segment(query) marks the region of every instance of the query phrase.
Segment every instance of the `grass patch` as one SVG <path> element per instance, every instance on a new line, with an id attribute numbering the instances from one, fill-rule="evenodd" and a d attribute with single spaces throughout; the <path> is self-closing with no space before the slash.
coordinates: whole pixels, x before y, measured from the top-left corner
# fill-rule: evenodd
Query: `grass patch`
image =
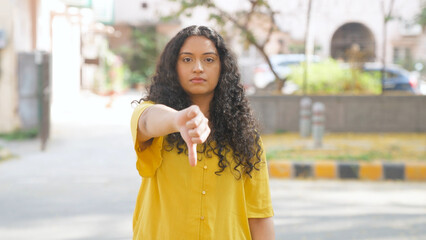
<path id="1" fill-rule="evenodd" d="M 395 159 L 393 155 L 389 153 L 384 152 L 372 151 L 368 151 L 368 152 L 357 154 L 346 154 L 338 155 L 340 154 L 332 155 L 319 156 L 318 159 L 325 160 L 349 161 L 361 161 L 370 162 L 376 160 L 384 160 L 382 159 L 389 160 L 393 160 Z"/>
<path id="2" fill-rule="evenodd" d="M 11 141 L 12 140 L 23 140 L 36 138 L 38 135 L 38 129 L 34 129 L 24 130 L 19 129 L 9 133 L 0 133 L 0 138 Z"/>
<path id="3" fill-rule="evenodd" d="M 413 161 L 419 161 L 426 162 L 426 134 L 422 133 L 416 134 L 411 133 L 403 134 L 366 134 L 344 133 L 329 133 L 324 136 L 322 148 L 313 148 L 313 138 L 302 138 L 296 133 L 284 133 L 280 134 L 271 134 L 262 136 L 266 153 L 267 160 L 309 161 L 325 160 L 338 161 L 360 161 L 364 162 L 381 161 L 390 162 Z"/>
<path id="4" fill-rule="evenodd" d="M 299 160 L 303 160 L 303 156 L 302 156 L 295 154 L 295 150 L 284 150 L 274 149 L 276 150 L 271 150 L 266 152 L 266 158 L 269 160 L 279 160 L 284 159 Z"/>
<path id="5" fill-rule="evenodd" d="M 266 153 L 267 160 L 291 160 L 295 161 L 314 160 L 324 160 L 347 161 L 363 161 L 368 162 L 376 160 L 395 160 L 394 156 L 390 153 L 386 153 L 375 151 L 371 151 L 363 153 L 355 154 L 351 154 L 329 153 L 325 151 L 323 154 L 313 154 L 298 152 L 294 150 L 271 150 Z"/>

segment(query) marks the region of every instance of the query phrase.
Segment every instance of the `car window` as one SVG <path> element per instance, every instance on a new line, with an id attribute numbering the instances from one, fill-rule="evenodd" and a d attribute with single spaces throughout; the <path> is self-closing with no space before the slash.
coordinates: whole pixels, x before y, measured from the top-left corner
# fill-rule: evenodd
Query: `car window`
<path id="1" fill-rule="evenodd" d="M 377 69 L 373 70 L 368 69 L 364 71 L 366 72 L 365 73 L 369 74 L 373 77 L 375 78 L 379 78 L 380 80 L 381 76 L 381 70 L 375 70 Z M 395 73 L 387 71 L 385 73 L 385 77 L 386 79 L 395 78 L 399 77 L 399 75 Z"/>
<path id="2" fill-rule="evenodd" d="M 295 65 L 300 64 L 300 61 L 284 61 L 286 62 L 281 62 L 277 65 L 282 67 L 290 65 Z"/>

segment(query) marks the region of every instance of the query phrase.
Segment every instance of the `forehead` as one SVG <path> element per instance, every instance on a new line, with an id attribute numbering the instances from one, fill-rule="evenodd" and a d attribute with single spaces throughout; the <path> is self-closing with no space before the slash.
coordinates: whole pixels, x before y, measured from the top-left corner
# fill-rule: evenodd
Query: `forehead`
<path id="1" fill-rule="evenodd" d="M 180 52 L 188 52 L 192 53 L 197 52 L 203 52 L 201 53 L 208 52 L 212 52 L 217 53 L 217 51 L 214 43 L 209 39 L 203 36 L 189 36 L 185 41 L 180 50 Z"/>

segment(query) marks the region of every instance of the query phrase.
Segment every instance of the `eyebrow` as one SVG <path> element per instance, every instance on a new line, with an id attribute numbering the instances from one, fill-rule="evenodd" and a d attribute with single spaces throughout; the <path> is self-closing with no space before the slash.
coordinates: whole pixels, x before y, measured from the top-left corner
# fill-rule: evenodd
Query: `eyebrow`
<path id="1" fill-rule="evenodd" d="M 214 52 L 208 52 L 201 54 L 203 55 L 207 55 L 212 54 L 218 56 L 218 54 Z M 186 54 L 191 55 L 195 55 L 193 53 L 189 52 L 182 52 L 178 54 L 181 55 Z"/>

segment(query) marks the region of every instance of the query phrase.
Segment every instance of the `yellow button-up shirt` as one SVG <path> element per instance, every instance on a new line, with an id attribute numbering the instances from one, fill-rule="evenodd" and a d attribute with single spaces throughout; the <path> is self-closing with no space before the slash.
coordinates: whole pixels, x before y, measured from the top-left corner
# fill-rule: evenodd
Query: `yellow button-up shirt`
<path id="1" fill-rule="evenodd" d="M 178 154 L 175 146 L 171 152 L 165 149 L 167 143 L 165 138 L 161 137 L 155 138 L 149 147 L 141 149 L 137 140 L 137 129 L 139 117 L 147 107 L 152 106 L 153 102 L 143 102 L 135 108 L 131 121 L 131 130 L 137 158 L 136 167 L 142 177 L 142 181 L 136 203 L 133 221 L 134 240 L 226 240 L 236 240 L 251 239 L 248 218 L 264 218 L 273 216 L 273 211 L 271 201 L 267 166 L 264 153 L 260 167 L 260 171 L 252 170 L 252 178 L 245 175 L 239 179 L 234 178 L 232 167 L 227 167 L 223 173 L 219 176 L 214 173 L 218 170 L 218 157 L 212 153 L 198 153 L 197 157 L 200 160 L 195 167 L 190 167 L 186 153 Z M 228 153 L 228 157 L 233 155 Z"/>

